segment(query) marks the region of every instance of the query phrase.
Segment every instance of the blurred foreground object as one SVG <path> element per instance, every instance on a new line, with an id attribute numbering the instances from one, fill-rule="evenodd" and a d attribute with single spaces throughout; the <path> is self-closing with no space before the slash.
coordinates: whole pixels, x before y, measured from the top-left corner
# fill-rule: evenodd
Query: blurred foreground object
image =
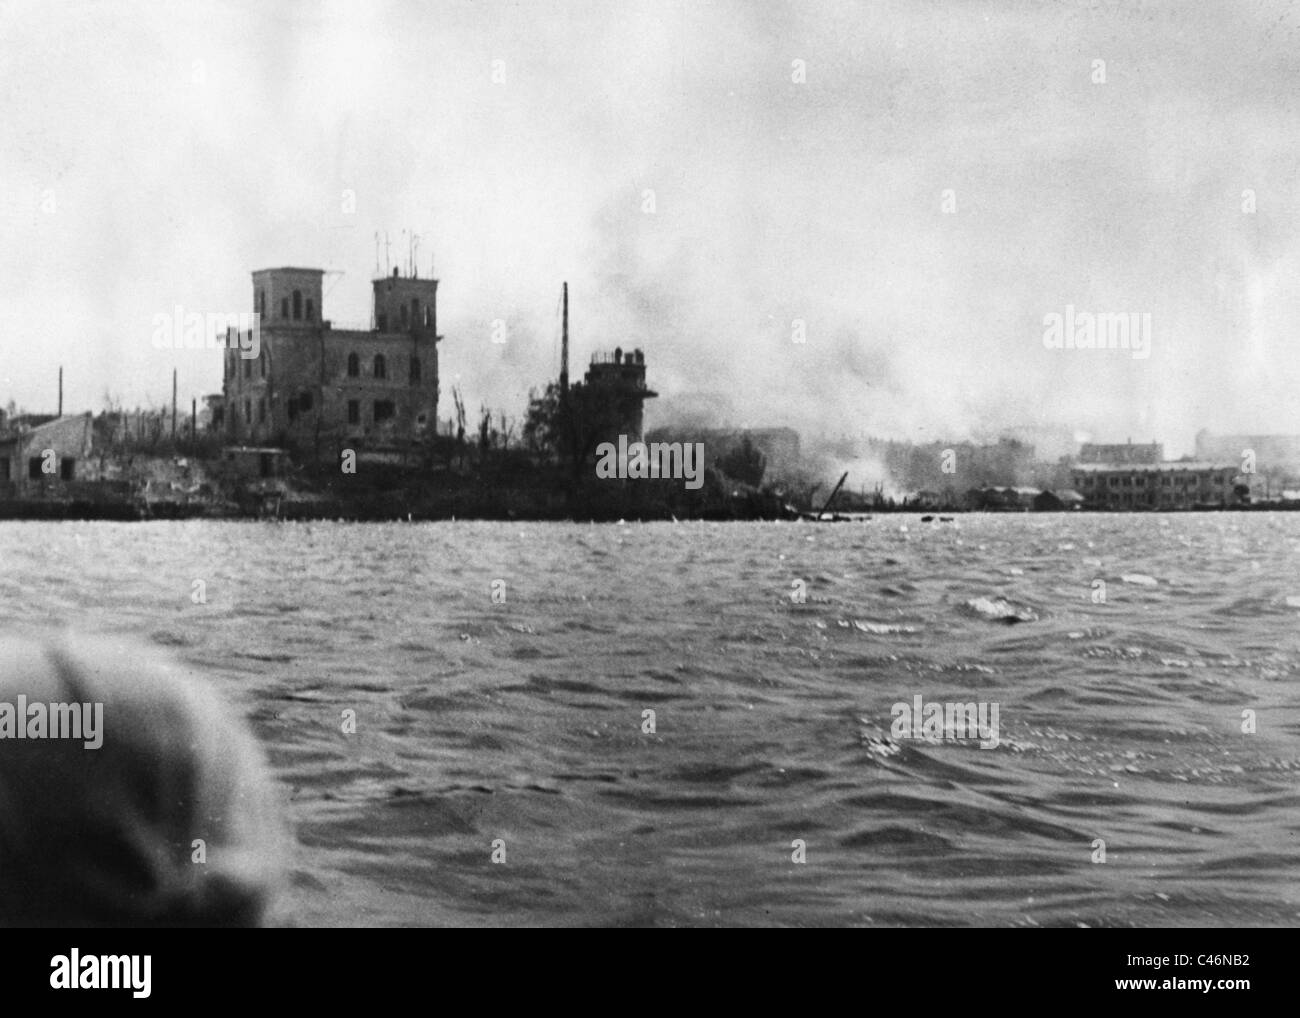
<path id="1" fill-rule="evenodd" d="M 239 713 L 224 704 L 190 666 L 174 662 L 150 645 L 118 637 L 59 634 L 0 636 L 0 924 L 52 926 L 258 926 L 281 877 L 286 846 L 281 809 L 261 749 Z"/>

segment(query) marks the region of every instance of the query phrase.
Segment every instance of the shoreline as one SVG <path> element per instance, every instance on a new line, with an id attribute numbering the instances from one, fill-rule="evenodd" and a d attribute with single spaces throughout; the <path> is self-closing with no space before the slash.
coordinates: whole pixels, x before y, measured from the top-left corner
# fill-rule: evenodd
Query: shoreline
<path id="1" fill-rule="evenodd" d="M 815 519 L 809 514 L 762 514 L 722 510 L 682 515 L 666 512 L 522 512 L 504 507 L 495 511 L 471 506 L 460 512 L 384 511 L 372 506 L 363 508 L 343 502 L 281 502 L 275 509 L 249 511 L 235 507 L 162 502 L 144 504 L 41 500 L 0 500 L 0 522 L 80 521 L 141 522 L 192 520 L 251 522 L 341 522 L 360 523 L 476 521 L 517 523 L 528 522 L 607 523 L 628 522 L 784 522 L 810 525 L 868 523 L 878 516 L 913 516 L 938 525 L 954 521 L 956 516 L 1057 515 L 1178 515 L 1192 513 L 1300 512 L 1300 504 L 1256 504 L 1137 510 L 1084 508 L 1055 510 L 889 507 L 829 514 L 831 518 Z"/>

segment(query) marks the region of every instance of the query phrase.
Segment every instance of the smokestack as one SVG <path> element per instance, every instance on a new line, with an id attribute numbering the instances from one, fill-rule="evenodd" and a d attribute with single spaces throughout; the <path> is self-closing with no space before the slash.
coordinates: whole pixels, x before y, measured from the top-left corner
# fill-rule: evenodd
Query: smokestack
<path id="1" fill-rule="evenodd" d="M 63 414 L 63 369 L 60 365 L 58 377 L 58 416 L 61 418 Z"/>
<path id="2" fill-rule="evenodd" d="M 562 358 L 560 380 L 560 391 L 562 399 L 566 398 L 569 385 L 568 320 L 568 299 L 567 280 L 563 283 L 562 340 Z"/>

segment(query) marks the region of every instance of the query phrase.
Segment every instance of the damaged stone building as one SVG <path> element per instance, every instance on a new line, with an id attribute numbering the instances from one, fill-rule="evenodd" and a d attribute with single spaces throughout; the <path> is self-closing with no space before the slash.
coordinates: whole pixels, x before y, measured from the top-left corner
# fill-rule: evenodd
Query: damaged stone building
<path id="1" fill-rule="evenodd" d="M 55 493 L 64 484 L 93 477 L 92 444 L 92 414 L 86 413 L 70 416 L 17 418 L 0 424 L 0 494 L 9 497 L 36 497 Z"/>
<path id="2" fill-rule="evenodd" d="M 322 315 L 322 269 L 276 268 L 252 272 L 254 310 L 258 315 L 259 336 L 255 342 L 228 338 L 224 353 L 223 402 L 218 418 L 226 441 L 241 446 L 287 447 L 300 454 L 335 459 L 342 448 L 354 448 L 360 457 L 400 459 L 436 431 L 438 388 L 437 280 L 394 274 L 373 281 L 373 316 L 370 329 L 336 329 Z"/>

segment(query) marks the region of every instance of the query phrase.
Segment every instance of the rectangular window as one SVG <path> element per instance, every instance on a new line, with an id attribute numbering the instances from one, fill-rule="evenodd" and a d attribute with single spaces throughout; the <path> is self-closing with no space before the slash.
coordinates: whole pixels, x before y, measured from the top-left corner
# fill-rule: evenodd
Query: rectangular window
<path id="1" fill-rule="evenodd" d="M 242 360 L 244 365 L 243 377 L 246 379 L 251 379 L 251 360 L 246 358 Z"/>
<path id="2" fill-rule="evenodd" d="M 264 397 L 259 400 L 258 411 L 258 423 L 265 423 L 266 413 L 266 399 Z"/>
<path id="3" fill-rule="evenodd" d="M 60 464 L 60 476 L 62 480 L 67 481 L 73 480 L 75 476 L 75 459 L 71 457 L 65 457 Z"/>
<path id="4" fill-rule="evenodd" d="M 10 480 L 10 459 L 6 457 L 0 457 L 0 481 L 6 482 Z"/>
<path id="5" fill-rule="evenodd" d="M 246 424 L 252 424 L 251 400 L 245 398 L 244 403 L 244 419 Z"/>
<path id="6" fill-rule="evenodd" d="M 29 480 L 40 480 L 42 476 L 42 457 L 31 457 L 29 460 Z"/>
<path id="7" fill-rule="evenodd" d="M 348 400 L 348 424 L 352 425 L 356 425 L 360 423 L 360 402 L 357 400 Z"/>
<path id="8" fill-rule="evenodd" d="M 395 409 L 393 401 L 387 400 L 378 400 L 374 402 L 374 421 L 378 423 L 391 418 L 395 416 Z"/>

